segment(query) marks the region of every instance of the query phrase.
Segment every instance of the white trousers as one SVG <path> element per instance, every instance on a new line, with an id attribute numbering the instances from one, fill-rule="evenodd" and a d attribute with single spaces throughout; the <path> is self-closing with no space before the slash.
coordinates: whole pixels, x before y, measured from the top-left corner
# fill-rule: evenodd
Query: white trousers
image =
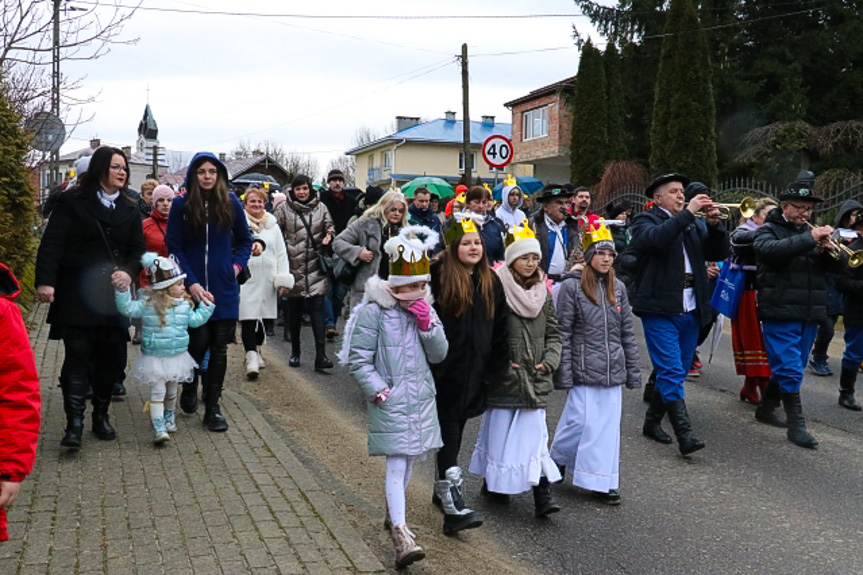
<path id="1" fill-rule="evenodd" d="M 389 511 L 390 519 L 393 525 L 406 525 L 406 492 L 411 476 L 415 456 L 386 456 L 386 499 Z"/>
<path id="2" fill-rule="evenodd" d="M 556 430 L 550 453 L 555 462 L 571 470 L 574 485 L 588 490 L 606 493 L 619 487 L 620 430 L 622 407 L 622 386 L 609 387 L 591 386 L 575 386 L 569 390 L 565 406 Z"/>

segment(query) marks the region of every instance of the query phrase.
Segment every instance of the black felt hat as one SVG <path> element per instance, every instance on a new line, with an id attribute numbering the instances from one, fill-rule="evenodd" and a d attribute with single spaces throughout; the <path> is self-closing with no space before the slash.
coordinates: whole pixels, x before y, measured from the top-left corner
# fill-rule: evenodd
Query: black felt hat
<path id="1" fill-rule="evenodd" d="M 790 183 L 783 192 L 779 194 L 780 201 L 799 201 L 820 202 L 824 199 L 815 196 L 815 189 L 814 182 L 797 180 Z"/>
<path id="2" fill-rule="evenodd" d="M 661 186 L 670 182 L 680 182 L 684 187 L 688 186 L 691 179 L 675 170 L 667 169 L 655 173 L 651 176 L 651 180 L 645 191 L 645 195 L 650 198 L 652 198 L 656 190 Z"/>
<path id="3" fill-rule="evenodd" d="M 545 185 L 540 192 L 536 193 L 536 200 L 540 202 L 544 202 L 551 199 L 560 197 L 561 198 L 571 197 L 575 191 L 567 189 L 564 185 L 550 183 Z"/>

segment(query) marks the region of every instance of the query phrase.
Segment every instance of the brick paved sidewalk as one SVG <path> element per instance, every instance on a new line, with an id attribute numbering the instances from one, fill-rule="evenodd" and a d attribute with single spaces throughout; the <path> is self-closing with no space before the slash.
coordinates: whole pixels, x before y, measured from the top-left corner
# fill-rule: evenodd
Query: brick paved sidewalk
<path id="1" fill-rule="evenodd" d="M 127 382 L 127 400 L 113 403 L 110 413 L 119 438 L 115 441 L 101 442 L 90 433 L 90 407 L 86 418 L 84 444 L 78 453 L 59 448 L 65 418 L 57 380 L 63 357 L 61 342 L 49 341 L 44 321 L 48 306 L 41 306 L 32 316 L 31 338 L 41 379 L 43 399 L 43 424 L 36 465 L 10 512 L 10 541 L 0 544 L 0 573 L 100 574 L 151 573 L 186 574 L 301 573 L 357 573 L 384 572 L 383 567 L 334 504 L 251 403 L 236 392 L 226 391 L 222 408 L 232 428 L 224 435 L 205 432 L 198 415 L 178 417 L 178 431 L 165 447 L 154 447 L 149 416 L 141 411 L 150 394 L 148 388 Z"/>

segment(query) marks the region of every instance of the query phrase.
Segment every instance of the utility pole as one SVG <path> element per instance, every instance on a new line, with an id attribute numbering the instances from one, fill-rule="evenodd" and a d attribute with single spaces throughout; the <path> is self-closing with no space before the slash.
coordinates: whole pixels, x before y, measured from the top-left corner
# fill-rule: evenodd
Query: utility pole
<path id="1" fill-rule="evenodd" d="M 60 6 L 61 0 L 53 0 L 53 29 L 52 74 L 51 112 L 59 119 L 60 109 L 60 97 L 59 93 L 60 89 Z M 50 167 L 49 188 L 53 188 L 60 184 L 59 173 L 59 150 L 51 151 L 50 162 Z"/>
<path id="2" fill-rule="evenodd" d="M 462 78 L 463 106 L 463 144 L 464 166 L 464 178 L 469 188 L 471 181 L 471 174 L 473 167 L 470 146 L 470 126 L 469 103 L 469 80 L 467 43 L 462 44 L 461 56 Z"/>

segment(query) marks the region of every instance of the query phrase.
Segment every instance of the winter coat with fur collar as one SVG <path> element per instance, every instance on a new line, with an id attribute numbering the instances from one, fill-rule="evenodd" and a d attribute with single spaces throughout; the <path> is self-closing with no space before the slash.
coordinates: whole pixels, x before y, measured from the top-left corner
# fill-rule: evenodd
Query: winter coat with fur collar
<path id="1" fill-rule="evenodd" d="M 415 316 L 401 307 L 385 288 L 385 282 L 374 275 L 367 281 L 363 303 L 353 311 L 355 315 L 346 331 L 347 358 L 350 372 L 357 380 L 368 402 L 369 420 L 368 449 L 370 455 L 419 455 L 442 446 L 435 399 L 435 385 L 429 365 L 442 361 L 447 356 L 448 344 L 441 322 L 432 308 L 432 328 L 424 333 L 418 329 Z M 378 404 L 373 402 L 377 393 L 390 387 L 390 393 L 386 400 Z M 431 297 L 427 296 L 426 301 L 431 305 Z"/>

